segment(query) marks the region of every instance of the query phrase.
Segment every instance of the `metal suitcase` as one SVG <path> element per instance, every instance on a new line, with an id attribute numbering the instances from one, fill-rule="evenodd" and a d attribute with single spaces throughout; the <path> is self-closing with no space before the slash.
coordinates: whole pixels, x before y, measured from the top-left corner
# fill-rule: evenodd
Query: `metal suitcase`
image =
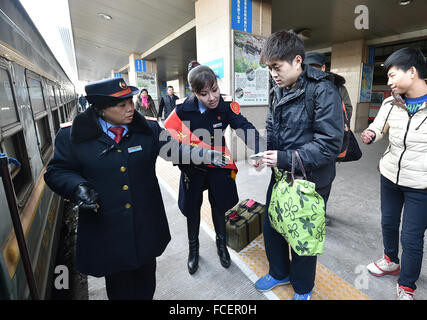
<path id="1" fill-rule="evenodd" d="M 238 204 L 234 207 L 226 212 L 225 216 L 226 224 L 226 240 L 228 246 L 238 252 L 244 248 L 253 240 L 262 233 L 265 214 L 265 205 L 259 203 L 251 199 L 246 199 Z"/>

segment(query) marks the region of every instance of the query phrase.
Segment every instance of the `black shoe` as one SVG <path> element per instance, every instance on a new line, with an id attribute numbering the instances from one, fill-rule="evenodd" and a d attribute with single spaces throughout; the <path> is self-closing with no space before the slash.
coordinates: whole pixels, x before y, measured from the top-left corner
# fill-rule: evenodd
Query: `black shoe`
<path id="1" fill-rule="evenodd" d="M 187 267 L 188 265 L 188 270 L 190 274 L 194 274 L 197 270 L 198 269 L 199 251 L 199 243 L 198 239 L 194 239 L 196 240 L 189 240 L 189 253 Z"/>
<path id="2" fill-rule="evenodd" d="M 230 266 L 231 262 L 230 256 L 227 249 L 225 236 L 223 236 L 217 235 L 216 238 L 217 252 L 220 259 L 221 264 L 224 268 L 228 268 Z"/>

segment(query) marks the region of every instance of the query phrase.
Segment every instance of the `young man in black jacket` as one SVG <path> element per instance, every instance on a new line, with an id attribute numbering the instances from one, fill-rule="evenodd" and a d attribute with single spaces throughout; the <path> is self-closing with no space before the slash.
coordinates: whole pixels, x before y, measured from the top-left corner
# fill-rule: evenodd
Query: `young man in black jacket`
<path id="1" fill-rule="evenodd" d="M 267 65 L 274 81 L 273 96 L 266 122 L 267 136 L 267 150 L 262 159 L 254 162 L 254 166 L 258 168 L 261 164 L 290 171 L 291 167 L 292 151 L 297 150 L 301 158 L 306 171 L 308 179 L 316 184 L 316 190 L 323 198 L 326 204 L 335 174 L 335 160 L 340 151 L 344 132 L 341 99 L 338 91 L 332 82 L 328 80 L 329 75 L 317 69 L 303 64 L 305 53 L 304 45 L 301 39 L 292 31 L 278 31 L 269 37 L 261 53 L 261 62 Z M 270 268 L 269 273 L 256 282 L 255 287 L 260 291 L 268 291 L 276 286 L 291 283 L 295 291 L 294 300 L 310 300 L 314 286 L 317 256 L 300 256 L 292 250 L 292 262 L 289 258 L 289 246 L 284 237 L 272 228 L 267 213 L 264 224 L 264 237 L 266 252 Z M 275 179 L 272 173 L 265 204 L 269 204 Z M 314 104 L 314 114 L 309 114 L 309 110 L 305 105 L 310 98 Z M 314 86 L 313 97 L 305 97 L 306 90 L 309 85 Z"/>

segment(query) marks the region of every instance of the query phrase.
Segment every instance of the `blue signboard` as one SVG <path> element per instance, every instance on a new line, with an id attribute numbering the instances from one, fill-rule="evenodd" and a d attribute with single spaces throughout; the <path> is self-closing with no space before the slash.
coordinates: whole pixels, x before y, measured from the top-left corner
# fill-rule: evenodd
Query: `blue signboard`
<path id="1" fill-rule="evenodd" d="M 146 72 L 146 61 L 142 59 L 135 59 L 135 68 L 137 72 Z"/>
<path id="2" fill-rule="evenodd" d="M 121 78 L 122 76 L 122 74 L 120 73 L 114 73 L 114 78 Z"/>
<path id="3" fill-rule="evenodd" d="M 359 102 L 370 102 L 371 100 L 371 94 L 372 90 L 373 78 L 374 67 L 375 66 L 371 65 L 362 64 L 362 73 L 361 84 Z"/>
<path id="4" fill-rule="evenodd" d="M 232 8 L 231 12 L 232 16 L 232 29 L 234 29 L 250 33 L 252 32 L 252 0 L 232 0 Z"/>
<path id="5" fill-rule="evenodd" d="M 369 65 L 373 65 L 375 62 L 375 48 L 373 47 L 369 47 L 369 59 L 368 63 Z"/>
<path id="6" fill-rule="evenodd" d="M 203 65 L 209 66 L 213 71 L 217 77 L 221 79 L 224 78 L 224 60 L 225 59 L 222 58 L 218 59 L 210 61 L 203 63 Z"/>

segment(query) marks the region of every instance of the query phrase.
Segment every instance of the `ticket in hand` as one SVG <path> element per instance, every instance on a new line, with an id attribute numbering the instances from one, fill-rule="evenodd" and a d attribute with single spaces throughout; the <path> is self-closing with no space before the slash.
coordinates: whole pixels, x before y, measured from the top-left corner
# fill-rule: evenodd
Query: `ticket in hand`
<path id="1" fill-rule="evenodd" d="M 258 160 L 263 158 L 264 152 L 259 152 L 259 153 L 249 156 L 250 159 L 254 160 Z"/>

